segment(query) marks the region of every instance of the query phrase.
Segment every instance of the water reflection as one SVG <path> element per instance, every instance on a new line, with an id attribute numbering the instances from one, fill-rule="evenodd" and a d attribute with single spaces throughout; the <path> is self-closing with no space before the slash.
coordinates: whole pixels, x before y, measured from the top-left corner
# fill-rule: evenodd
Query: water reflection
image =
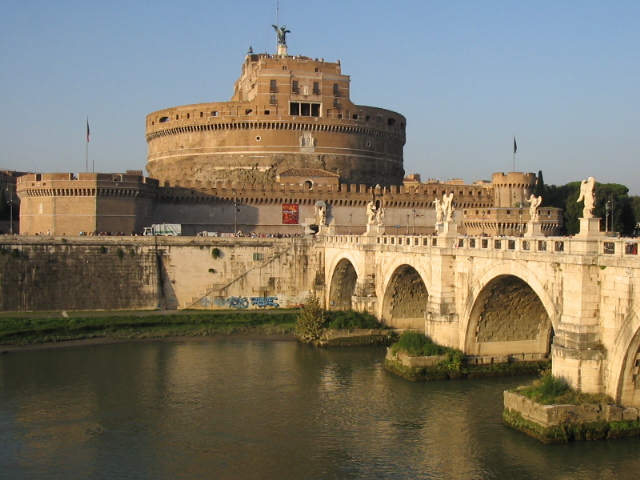
<path id="1" fill-rule="evenodd" d="M 253 340 L 242 337 L 225 337 L 198 341 L 137 343 L 8 354 L 0 357 L 0 471 L 9 478 L 39 477 L 78 478 L 276 478 L 280 479 L 375 478 L 631 478 L 640 465 L 637 455 L 638 439 L 546 446 L 501 426 L 502 391 L 526 380 L 516 378 L 424 383 L 409 383 L 385 372 L 382 366 L 384 348 L 318 350 L 289 341 Z"/>

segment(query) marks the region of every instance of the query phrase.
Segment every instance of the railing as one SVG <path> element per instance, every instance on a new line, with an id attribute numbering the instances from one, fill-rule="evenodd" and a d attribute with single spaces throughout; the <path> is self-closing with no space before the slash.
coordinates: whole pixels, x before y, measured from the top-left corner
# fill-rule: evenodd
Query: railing
<path id="1" fill-rule="evenodd" d="M 543 237 L 533 238 L 513 237 L 458 237 L 411 235 L 385 235 L 330 235 L 317 237 L 327 244 L 349 244 L 376 245 L 403 249 L 446 248 L 467 250 L 470 255 L 474 251 L 502 251 L 506 253 L 522 252 L 531 253 L 541 253 L 553 255 L 582 255 L 587 254 L 626 257 L 630 256 L 637 257 L 640 239 L 632 238 L 623 238 L 613 239 L 609 238 L 587 239 L 572 237 Z M 589 243 L 589 248 L 585 250 L 585 242 Z"/>

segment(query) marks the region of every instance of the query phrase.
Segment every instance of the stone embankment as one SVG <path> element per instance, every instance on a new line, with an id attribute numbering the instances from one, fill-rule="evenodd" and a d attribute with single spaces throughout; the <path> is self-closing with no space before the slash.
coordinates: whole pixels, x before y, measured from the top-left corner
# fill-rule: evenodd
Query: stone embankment
<path id="1" fill-rule="evenodd" d="M 495 377 L 534 374 L 549 366 L 550 361 L 539 356 L 531 356 L 525 360 L 511 356 L 466 356 L 459 358 L 449 355 L 419 356 L 410 356 L 401 351 L 395 352 L 389 348 L 385 360 L 385 368 L 389 371 L 411 381 L 427 381 L 453 379 Z"/>
<path id="2" fill-rule="evenodd" d="M 344 330 L 341 329 L 337 330 L 326 330 L 319 339 L 313 342 L 314 345 L 325 347 L 336 346 L 351 346 L 374 345 L 388 345 L 397 340 L 397 335 L 394 330 L 382 329 L 360 329 Z"/>
<path id="3" fill-rule="evenodd" d="M 505 409 L 503 415 L 505 424 L 549 444 L 565 443 L 574 440 L 586 440 L 609 439 L 640 435 L 640 420 L 638 408 L 601 404 L 565 405 L 544 405 L 536 403 L 524 396 L 512 391 L 504 391 L 504 398 Z"/>
<path id="4" fill-rule="evenodd" d="M 122 310 L 231 309 L 253 309 L 286 308 L 302 302 L 315 283 L 319 267 L 318 257 L 313 250 L 314 240 L 310 238 L 265 239 L 198 237 L 92 237 L 86 236 L 60 237 L 44 236 L 5 236 L 0 239 L 0 310 L 17 312 L 34 311 Z"/>

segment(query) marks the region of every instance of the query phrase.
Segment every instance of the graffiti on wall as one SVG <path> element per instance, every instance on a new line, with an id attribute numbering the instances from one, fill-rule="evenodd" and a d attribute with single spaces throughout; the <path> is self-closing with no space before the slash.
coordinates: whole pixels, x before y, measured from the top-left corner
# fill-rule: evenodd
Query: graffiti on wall
<path id="1" fill-rule="evenodd" d="M 241 297 L 231 296 L 229 297 L 219 297 L 213 298 L 205 297 L 201 299 L 200 303 L 202 307 L 207 308 L 215 307 L 222 308 L 243 309 L 247 309 L 250 305 L 254 307 L 263 308 L 271 307 L 276 308 L 280 305 L 275 301 L 279 298 L 277 296 L 269 297 Z"/>

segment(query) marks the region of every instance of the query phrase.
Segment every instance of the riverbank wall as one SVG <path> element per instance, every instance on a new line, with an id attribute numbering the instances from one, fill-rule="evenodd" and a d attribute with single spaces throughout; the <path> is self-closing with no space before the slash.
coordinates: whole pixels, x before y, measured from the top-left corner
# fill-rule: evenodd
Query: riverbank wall
<path id="1" fill-rule="evenodd" d="M 309 237 L 274 239 L 190 237 L 104 237 L 98 236 L 58 237 L 44 236 L 5 236 L 0 239 L 0 311 L 30 311 L 84 310 L 207 309 L 262 309 L 293 306 L 302 302 L 315 286 L 321 263 L 313 248 L 314 240 Z"/>

